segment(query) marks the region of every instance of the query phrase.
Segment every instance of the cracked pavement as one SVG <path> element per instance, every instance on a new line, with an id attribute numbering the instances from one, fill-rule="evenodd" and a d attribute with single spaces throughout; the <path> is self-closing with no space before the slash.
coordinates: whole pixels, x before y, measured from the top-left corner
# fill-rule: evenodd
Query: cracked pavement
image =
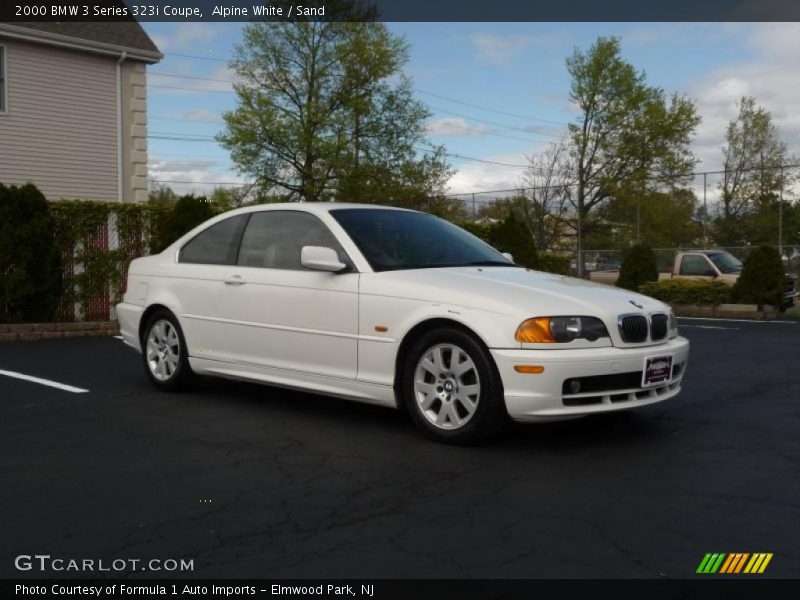
<path id="1" fill-rule="evenodd" d="M 471 448 L 448 447 L 425 440 L 402 413 L 352 402 L 256 385 L 209 379 L 187 394 L 158 393 L 146 379 L 138 356 L 114 337 L 0 343 L 0 367 L 89 389 L 87 394 L 74 394 L 0 376 L 0 511 L 4 521 L 0 577 L 70 576 L 66 573 L 17 572 L 12 561 L 19 554 L 46 554 L 67 558 L 194 558 L 195 571 L 173 576 L 215 578 L 406 578 L 626 578 L 691 577 L 705 552 L 774 552 L 766 577 L 800 577 L 800 323 L 730 323 L 727 329 L 703 329 L 703 321 L 681 321 L 682 332 L 693 344 L 683 393 L 675 399 L 634 412 L 539 425 L 513 426 L 493 444 Z M 170 573 L 130 573 L 130 577 L 162 577 Z"/>

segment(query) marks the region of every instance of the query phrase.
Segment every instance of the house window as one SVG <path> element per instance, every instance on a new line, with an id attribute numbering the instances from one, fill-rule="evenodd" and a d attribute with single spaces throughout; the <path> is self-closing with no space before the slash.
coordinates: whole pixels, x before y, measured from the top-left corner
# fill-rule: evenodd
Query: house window
<path id="1" fill-rule="evenodd" d="M 6 112 L 7 108 L 6 69 L 6 51 L 4 46 L 0 46 L 0 113 Z"/>

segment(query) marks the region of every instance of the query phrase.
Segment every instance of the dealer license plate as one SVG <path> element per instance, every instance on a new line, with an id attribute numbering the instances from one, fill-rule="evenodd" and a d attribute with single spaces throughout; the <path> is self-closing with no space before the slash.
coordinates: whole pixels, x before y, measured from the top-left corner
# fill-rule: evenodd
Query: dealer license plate
<path id="1" fill-rule="evenodd" d="M 661 384 L 667 382 L 671 378 L 673 359 L 671 354 L 666 356 L 662 356 L 646 357 L 644 363 L 642 386 L 646 387 Z"/>

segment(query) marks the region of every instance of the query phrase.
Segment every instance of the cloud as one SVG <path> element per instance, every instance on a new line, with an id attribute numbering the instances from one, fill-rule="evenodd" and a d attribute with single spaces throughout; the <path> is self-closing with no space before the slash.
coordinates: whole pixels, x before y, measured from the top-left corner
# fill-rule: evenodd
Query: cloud
<path id="1" fill-rule="evenodd" d="M 520 128 L 526 132 L 550 137 L 557 138 L 566 135 L 568 129 L 566 120 L 563 125 L 547 124 L 533 124 L 525 125 Z"/>
<path id="2" fill-rule="evenodd" d="M 169 35 L 161 34 L 155 34 L 151 35 L 158 48 L 163 52 L 186 50 L 190 50 L 194 53 L 199 54 L 206 52 L 211 52 L 209 48 L 203 46 L 204 43 L 210 42 L 216 38 L 220 32 L 219 27 L 212 23 L 194 22 L 175 24 L 173 30 Z"/>
<path id="3" fill-rule="evenodd" d="M 711 40 L 717 40 L 728 33 L 727 28 L 717 23 L 649 23 L 649 24 L 633 26 L 622 34 L 623 43 L 627 45 L 645 45 L 663 43 L 677 44 L 681 45 L 695 43 L 700 41 L 707 42 Z"/>
<path id="4" fill-rule="evenodd" d="M 745 95 L 754 96 L 758 104 L 769 110 L 783 140 L 789 145 L 790 153 L 800 154 L 800 113 L 796 109 L 800 104 L 800 72 L 797 68 L 797 58 L 800 54 L 800 23 L 761 23 L 729 28 L 729 32 L 741 40 L 742 44 L 753 52 L 752 58 L 724 66 L 706 74 L 690 85 L 689 95 L 696 98 L 698 110 L 703 118 L 693 147 L 701 160 L 700 170 L 716 170 L 722 167 L 721 148 L 724 144 L 727 124 L 738 115 L 737 103 Z"/>
<path id="5" fill-rule="evenodd" d="M 231 184 L 245 183 L 249 180 L 233 172 L 227 163 L 211 159 L 173 159 L 163 158 L 153 155 L 148 166 L 148 176 L 151 181 L 151 185 L 166 185 L 179 194 L 209 194 L 216 186 L 223 187 L 239 187 Z"/>
<path id="6" fill-rule="evenodd" d="M 492 33 L 476 31 L 469 34 L 468 40 L 477 53 L 480 60 L 490 65 L 505 68 L 512 67 L 517 56 L 536 46 L 551 46 L 562 42 L 562 35 L 557 33 L 545 33 L 537 35 L 526 34 L 497 35 Z"/>
<path id="7" fill-rule="evenodd" d="M 229 67 L 223 65 L 215 68 L 211 71 L 197 76 L 187 72 L 185 77 L 178 77 L 172 74 L 164 75 L 154 72 L 147 72 L 148 84 L 165 87 L 158 87 L 150 86 L 149 93 L 158 93 L 168 95 L 194 94 L 212 92 L 212 93 L 233 92 L 233 82 L 236 75 Z"/>
<path id="8" fill-rule="evenodd" d="M 222 123 L 222 120 L 219 113 L 215 113 L 203 108 L 196 108 L 182 114 L 180 118 L 195 121 Z"/>
<path id="9" fill-rule="evenodd" d="M 428 133 L 432 135 L 439 135 L 443 136 L 450 135 L 481 135 L 487 132 L 486 126 L 482 124 L 475 125 L 471 125 L 466 119 L 458 117 L 447 117 L 430 121 L 427 126 Z"/>
<path id="10" fill-rule="evenodd" d="M 526 173 L 525 169 L 498 165 L 462 162 L 455 159 L 454 166 L 458 169 L 448 182 L 448 192 L 454 194 L 465 194 L 471 202 L 471 193 L 477 193 L 476 201 L 484 201 L 488 198 L 494 198 L 505 194 L 489 194 L 481 197 L 482 192 L 494 190 L 516 189 L 522 187 L 521 178 Z M 498 155 L 482 157 L 486 160 L 515 165 L 524 165 L 529 162 L 524 153 L 515 154 Z"/>

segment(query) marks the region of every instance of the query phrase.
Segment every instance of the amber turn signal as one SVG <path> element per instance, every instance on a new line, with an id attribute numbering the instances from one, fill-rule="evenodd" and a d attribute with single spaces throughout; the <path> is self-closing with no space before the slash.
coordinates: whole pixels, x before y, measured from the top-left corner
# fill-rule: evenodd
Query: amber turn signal
<path id="1" fill-rule="evenodd" d="M 520 373 L 531 374 L 540 374 L 544 372 L 544 367 L 537 365 L 515 365 L 514 370 Z"/>
<path id="2" fill-rule="evenodd" d="M 546 317 L 539 317 L 529 319 L 520 324 L 515 335 L 516 340 L 523 343 L 556 343 L 555 339 L 550 331 L 550 319 Z"/>

